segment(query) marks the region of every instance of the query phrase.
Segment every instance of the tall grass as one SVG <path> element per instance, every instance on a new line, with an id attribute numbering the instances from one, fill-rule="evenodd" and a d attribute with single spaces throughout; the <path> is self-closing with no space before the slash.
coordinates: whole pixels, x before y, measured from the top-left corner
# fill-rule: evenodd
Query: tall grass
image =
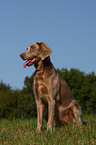
<path id="1" fill-rule="evenodd" d="M 95 145 L 96 143 L 96 138 L 95 140 L 96 134 L 96 123 L 92 121 L 86 126 L 79 127 L 79 126 L 72 124 L 71 124 L 67 126 L 63 126 L 60 128 L 56 128 L 54 132 L 52 133 L 46 131 L 46 124 L 45 120 L 44 123 L 43 130 L 39 133 L 36 132 L 36 124 L 37 120 L 35 119 L 29 119 L 31 120 L 25 119 L 14 119 L 10 121 L 10 120 L 3 119 L 1 120 L 0 121 L 0 145 Z M 96 114 L 95 116 L 91 114 L 92 115 L 86 115 L 82 118 L 85 119 L 91 120 L 95 118 L 96 120 Z"/>

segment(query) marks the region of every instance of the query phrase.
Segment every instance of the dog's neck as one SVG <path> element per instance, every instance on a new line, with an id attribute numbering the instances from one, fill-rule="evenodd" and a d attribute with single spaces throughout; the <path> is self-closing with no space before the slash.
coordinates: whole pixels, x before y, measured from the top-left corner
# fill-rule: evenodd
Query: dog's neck
<path id="1" fill-rule="evenodd" d="M 47 57 L 43 60 L 39 59 L 37 62 L 37 63 L 34 64 L 35 67 L 37 71 L 44 70 L 44 68 L 52 65 L 51 61 L 49 56 Z"/>
<path id="2" fill-rule="evenodd" d="M 49 56 L 47 57 L 43 60 L 44 66 L 48 66 L 52 65 L 51 61 Z"/>

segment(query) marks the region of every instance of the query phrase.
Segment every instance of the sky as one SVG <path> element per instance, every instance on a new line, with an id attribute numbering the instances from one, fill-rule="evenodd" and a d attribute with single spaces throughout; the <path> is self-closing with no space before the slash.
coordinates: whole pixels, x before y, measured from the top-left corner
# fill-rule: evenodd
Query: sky
<path id="1" fill-rule="evenodd" d="M 44 41 L 46 43 L 51 47 L 52 51 L 50 56 L 52 62 L 56 69 L 67 68 L 69 71 L 71 68 L 75 68 L 88 74 L 92 72 L 96 73 L 96 0 L 0 0 L 0 81 L 10 85 L 14 89 L 21 89 L 24 85 L 24 80 L 26 76 L 31 76 L 35 70 L 34 66 L 23 68 L 24 61 L 19 57 L 20 53 L 24 52 L 31 43 L 40 42 Z"/>

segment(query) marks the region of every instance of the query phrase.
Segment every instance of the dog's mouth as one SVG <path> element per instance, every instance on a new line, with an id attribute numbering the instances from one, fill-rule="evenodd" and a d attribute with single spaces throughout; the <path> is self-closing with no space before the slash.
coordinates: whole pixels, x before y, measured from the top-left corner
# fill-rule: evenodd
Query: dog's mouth
<path id="1" fill-rule="evenodd" d="M 35 64 L 36 60 L 37 62 L 37 57 L 36 57 L 32 59 L 29 59 L 25 62 L 23 66 L 24 66 L 25 69 L 26 66 L 30 66 L 34 64 Z"/>

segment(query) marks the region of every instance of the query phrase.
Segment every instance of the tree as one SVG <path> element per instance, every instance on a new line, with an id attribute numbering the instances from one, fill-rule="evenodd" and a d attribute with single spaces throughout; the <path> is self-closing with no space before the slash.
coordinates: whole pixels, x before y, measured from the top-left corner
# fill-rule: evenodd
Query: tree
<path id="1" fill-rule="evenodd" d="M 30 77 L 25 77 L 24 84 L 24 86 L 22 90 L 12 90 L 10 86 L 11 85 L 6 85 L 2 80 L 0 83 L 0 118 L 21 118 L 22 116 L 25 118 L 29 118 L 36 117 L 36 104 L 33 89 L 33 80 L 35 73 L 32 73 L 34 74 Z M 85 74 L 85 73 L 73 68 L 69 71 L 68 70 L 63 68 L 64 69 L 57 69 L 57 71 L 61 76 L 67 83 L 70 87 L 72 91 L 72 93 L 74 97 L 78 102 L 81 107 L 83 112 L 86 113 L 96 113 L 96 104 L 95 106 L 96 100 L 96 76 L 94 72 L 93 72 L 89 74 Z"/>

